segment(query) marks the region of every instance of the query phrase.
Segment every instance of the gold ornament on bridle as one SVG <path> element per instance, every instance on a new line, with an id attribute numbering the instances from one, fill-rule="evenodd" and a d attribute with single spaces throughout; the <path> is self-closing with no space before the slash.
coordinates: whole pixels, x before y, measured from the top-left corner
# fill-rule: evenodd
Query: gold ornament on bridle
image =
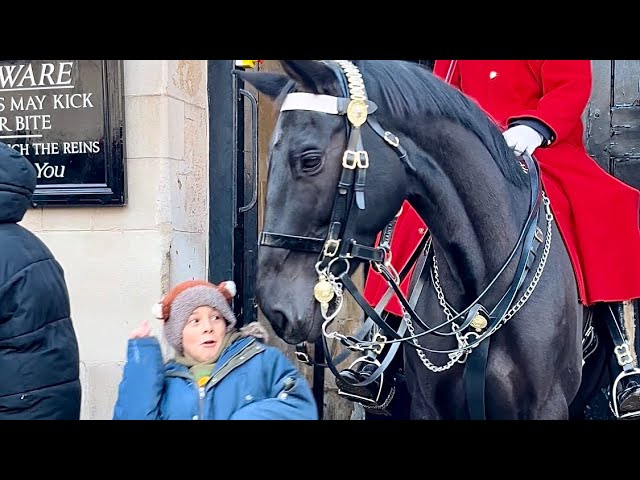
<path id="1" fill-rule="evenodd" d="M 487 327 L 488 323 L 487 319 L 481 314 L 479 312 L 472 320 L 469 325 L 477 331 L 477 332 L 481 332 L 483 329 Z"/>
<path id="2" fill-rule="evenodd" d="M 365 123 L 367 119 L 368 113 L 368 105 L 364 100 L 356 99 L 351 101 L 347 107 L 347 117 L 354 127 L 359 127 Z"/>
<path id="3" fill-rule="evenodd" d="M 335 295 L 334 288 L 324 275 L 321 275 L 318 281 L 314 287 L 314 296 L 316 300 L 322 304 L 328 303 L 333 299 Z"/>

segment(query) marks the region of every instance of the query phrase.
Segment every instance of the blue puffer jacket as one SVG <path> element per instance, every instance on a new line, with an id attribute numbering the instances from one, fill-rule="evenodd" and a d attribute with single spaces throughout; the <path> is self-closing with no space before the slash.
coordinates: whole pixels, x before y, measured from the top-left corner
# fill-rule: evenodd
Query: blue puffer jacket
<path id="1" fill-rule="evenodd" d="M 219 358 L 209 381 L 199 388 L 187 367 L 172 361 L 164 364 L 159 343 L 155 336 L 129 340 L 127 362 L 125 366 L 114 411 L 114 420 L 198 420 L 318 420 L 316 403 L 306 381 L 279 349 L 262 343 L 251 337 L 242 338 L 229 345 Z"/>

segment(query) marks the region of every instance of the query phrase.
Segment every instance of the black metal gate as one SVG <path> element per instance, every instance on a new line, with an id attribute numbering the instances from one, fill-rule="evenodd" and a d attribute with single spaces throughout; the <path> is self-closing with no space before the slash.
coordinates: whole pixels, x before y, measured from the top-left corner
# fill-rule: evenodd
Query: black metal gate
<path id="1" fill-rule="evenodd" d="M 251 93 L 244 89 L 241 81 L 233 74 L 236 68 L 234 60 L 210 60 L 208 65 L 209 137 L 209 280 L 215 283 L 231 279 L 235 281 L 240 301 L 234 303 L 234 310 L 240 326 L 255 321 L 257 316 L 257 305 L 255 299 L 255 281 L 258 229 L 257 182 L 257 101 Z"/>
<path id="2" fill-rule="evenodd" d="M 593 91 L 587 118 L 587 145 L 590 153 L 604 169 L 626 183 L 636 188 L 640 188 L 640 60 L 594 60 L 593 65 Z"/>

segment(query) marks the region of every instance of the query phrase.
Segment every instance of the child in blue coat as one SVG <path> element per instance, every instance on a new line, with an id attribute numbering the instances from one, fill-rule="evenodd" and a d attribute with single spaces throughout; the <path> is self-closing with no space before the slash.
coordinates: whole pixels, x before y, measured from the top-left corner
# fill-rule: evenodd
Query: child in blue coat
<path id="1" fill-rule="evenodd" d="M 128 343 L 127 361 L 125 365 L 114 410 L 114 419 L 183 420 L 285 420 L 318 420 L 318 414 L 315 400 L 306 381 L 281 351 L 257 339 L 255 323 L 239 330 L 235 328 L 236 319 L 229 303 L 235 294 L 235 284 L 229 281 L 216 285 L 203 281 L 195 280 L 178 284 L 154 309 L 156 316 L 164 322 L 164 336 L 177 355 L 165 365 L 158 340 L 150 335 L 149 324 L 145 322 L 133 332 Z"/>

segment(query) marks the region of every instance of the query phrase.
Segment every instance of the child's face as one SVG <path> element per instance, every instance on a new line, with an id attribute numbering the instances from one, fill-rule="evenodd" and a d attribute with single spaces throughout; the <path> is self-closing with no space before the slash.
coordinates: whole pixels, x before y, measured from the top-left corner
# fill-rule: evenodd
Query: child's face
<path id="1" fill-rule="evenodd" d="M 206 306 L 201 306 L 194 310 L 190 316 L 183 330 L 183 340 L 182 344 L 185 357 L 200 363 L 206 362 L 212 360 L 218 352 L 220 344 L 226 333 L 226 322 L 216 309 Z"/>

